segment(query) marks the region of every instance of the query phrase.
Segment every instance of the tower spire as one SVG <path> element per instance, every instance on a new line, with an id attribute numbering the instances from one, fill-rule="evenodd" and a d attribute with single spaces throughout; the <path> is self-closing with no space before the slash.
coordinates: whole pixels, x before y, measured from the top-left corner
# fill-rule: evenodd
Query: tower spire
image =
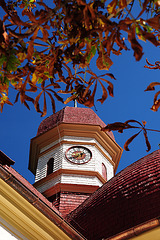
<path id="1" fill-rule="evenodd" d="M 78 100 L 74 99 L 74 107 L 77 107 L 77 101 Z"/>

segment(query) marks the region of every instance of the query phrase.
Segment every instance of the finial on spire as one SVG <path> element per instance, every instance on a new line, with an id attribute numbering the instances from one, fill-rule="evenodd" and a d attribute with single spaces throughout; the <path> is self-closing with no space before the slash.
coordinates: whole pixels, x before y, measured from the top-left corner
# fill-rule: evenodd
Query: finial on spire
<path id="1" fill-rule="evenodd" d="M 74 107 L 77 107 L 77 101 L 78 100 L 74 99 Z"/>

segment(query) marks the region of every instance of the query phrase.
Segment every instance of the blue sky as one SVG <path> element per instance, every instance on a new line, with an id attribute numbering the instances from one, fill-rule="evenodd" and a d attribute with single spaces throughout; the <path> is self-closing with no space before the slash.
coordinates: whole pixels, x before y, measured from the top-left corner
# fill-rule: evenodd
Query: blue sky
<path id="1" fill-rule="evenodd" d="M 102 106 L 100 102 L 95 102 L 96 111 L 94 107 L 93 109 L 97 114 L 106 124 L 121 121 L 123 122 L 130 119 L 134 119 L 139 121 L 146 120 L 148 129 L 149 128 L 160 130 L 160 113 L 151 111 L 150 108 L 153 102 L 154 92 L 143 92 L 149 84 L 154 81 L 159 81 L 159 70 L 151 70 L 144 68 L 146 56 L 150 62 L 153 63 L 159 59 L 160 53 L 160 49 L 153 46 L 149 42 L 145 43 L 141 41 L 143 45 L 145 53 L 140 62 L 136 62 L 133 56 L 133 51 L 122 52 L 122 56 L 113 56 L 112 60 L 114 63 L 109 72 L 113 73 L 117 80 L 111 80 L 114 85 L 114 98 L 109 97 Z M 32 183 L 34 182 L 34 176 L 28 169 L 30 139 L 36 136 L 38 127 L 41 121 L 52 114 L 51 106 L 49 104 L 47 115 L 43 118 L 34 110 L 34 106 L 31 105 L 31 110 L 29 110 L 19 102 L 12 106 L 4 106 L 3 113 L 0 113 L 0 124 L 1 128 L 0 143 L 0 149 L 7 155 L 16 162 L 14 168 L 23 176 Z M 147 155 L 145 143 L 143 136 L 139 135 L 130 146 L 130 151 L 128 152 L 124 151 L 118 168 L 118 172 L 137 160 L 146 155 Z M 155 150 L 159 149 L 158 145 L 160 142 L 160 133 L 148 132 L 148 136 L 151 143 L 152 148 L 149 154 Z M 124 134 L 114 133 L 117 143 L 122 147 L 127 139 L 136 132 L 128 130 Z M 56 111 L 62 109 L 65 105 L 57 102 Z M 11 97 L 13 100 L 15 96 L 14 91 L 11 91 Z M 95 71 L 95 64 L 93 60 L 92 69 Z M 73 106 L 73 103 L 70 103 L 69 106 Z M 130 48 L 130 44 L 128 43 L 128 47 Z M 97 71 L 96 72 L 98 74 L 101 72 Z"/>

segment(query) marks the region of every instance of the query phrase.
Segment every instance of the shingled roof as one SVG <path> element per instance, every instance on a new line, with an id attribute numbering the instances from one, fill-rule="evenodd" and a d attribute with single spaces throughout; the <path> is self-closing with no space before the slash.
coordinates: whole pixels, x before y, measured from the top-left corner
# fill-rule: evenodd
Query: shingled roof
<path id="1" fill-rule="evenodd" d="M 67 216 L 67 220 L 89 240 L 92 239 L 96 240 L 108 238 L 133 227 L 160 216 L 160 150 L 158 150 L 144 157 L 126 168 L 114 177 L 95 192 L 75 210 Z"/>
<path id="2" fill-rule="evenodd" d="M 101 127 L 105 127 L 106 125 L 98 116 L 92 109 L 88 108 L 70 107 L 67 106 L 61 110 L 45 119 L 42 121 L 38 129 L 37 136 L 51 129 L 57 125 L 58 124 L 62 123 L 81 124 L 98 125 Z M 113 133 L 109 131 L 108 135 L 114 139 Z"/>

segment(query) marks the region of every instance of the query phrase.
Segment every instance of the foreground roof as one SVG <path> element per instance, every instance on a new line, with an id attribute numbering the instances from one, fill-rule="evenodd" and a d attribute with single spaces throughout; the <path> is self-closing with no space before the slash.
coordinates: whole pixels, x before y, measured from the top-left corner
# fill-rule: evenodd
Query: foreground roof
<path id="1" fill-rule="evenodd" d="M 38 129 L 37 135 L 39 135 L 51 129 L 57 125 L 61 123 L 81 124 L 98 125 L 102 127 L 105 127 L 106 125 L 98 116 L 92 109 L 88 108 L 70 107 L 67 106 L 61 110 L 45 119 L 42 121 Z M 109 135 L 114 139 L 113 133 L 109 131 L 108 135 Z"/>
<path id="2" fill-rule="evenodd" d="M 24 226 L 24 230 L 21 226 L 20 228 L 22 232 L 26 233 L 27 226 L 32 222 L 38 224 L 39 218 L 41 222 L 40 232 L 36 233 L 41 235 L 43 230 L 48 231 L 46 230 L 51 229 L 48 234 L 54 235 L 53 239 L 61 239 L 57 237 L 59 234 L 67 239 L 75 239 L 79 240 L 86 239 L 82 235 L 77 232 L 72 226 L 65 221 L 61 214 L 51 202 L 50 202 L 38 191 L 25 179 L 17 172 L 11 167 L 7 165 L 0 164 L 0 182 L 3 189 L 2 193 L 3 197 L 8 195 L 10 200 L 10 204 L 7 208 L 10 212 L 9 216 L 7 215 L 8 213 L 5 207 L 3 208 L 4 214 L 4 219 L 9 217 L 9 221 L 13 218 L 15 213 L 18 220 L 14 223 L 17 228 L 22 225 Z M 12 206 L 9 210 L 9 206 L 11 206 L 15 204 L 13 213 L 12 210 Z M 33 234 L 33 230 L 35 226 L 32 226 L 32 231 L 27 234 Z M 3 202 L 4 206 L 8 204 L 8 200 Z M 48 223 L 44 222 L 43 223 L 44 219 L 49 221 Z M 18 207 L 18 210 L 15 210 L 15 206 Z M 30 235 L 28 239 L 33 239 Z M 47 224 L 48 229 L 44 227 L 46 227 L 45 224 Z M 48 239 L 47 236 L 42 239 Z M 24 215 L 25 219 L 21 219 Z M 24 204 L 23 201 L 25 202 L 25 206 L 23 207 Z M 28 209 L 31 211 L 27 212 L 27 210 Z M 26 215 L 24 213 L 28 212 Z M 33 214 L 36 213 L 36 215 Z"/>
<path id="3" fill-rule="evenodd" d="M 14 165 L 15 162 L 11 159 L 4 153 L 0 150 L 0 164 L 5 165 L 7 164 L 8 166 L 13 165 Z"/>
<path id="4" fill-rule="evenodd" d="M 158 150 L 144 157 L 126 168 L 114 177 L 95 192 L 82 204 L 78 208 L 68 215 L 66 219 L 79 231 L 88 239 L 104 239 L 108 238 L 133 227 L 160 216 L 160 150 Z M 123 238 L 115 238 L 119 240 Z"/>

